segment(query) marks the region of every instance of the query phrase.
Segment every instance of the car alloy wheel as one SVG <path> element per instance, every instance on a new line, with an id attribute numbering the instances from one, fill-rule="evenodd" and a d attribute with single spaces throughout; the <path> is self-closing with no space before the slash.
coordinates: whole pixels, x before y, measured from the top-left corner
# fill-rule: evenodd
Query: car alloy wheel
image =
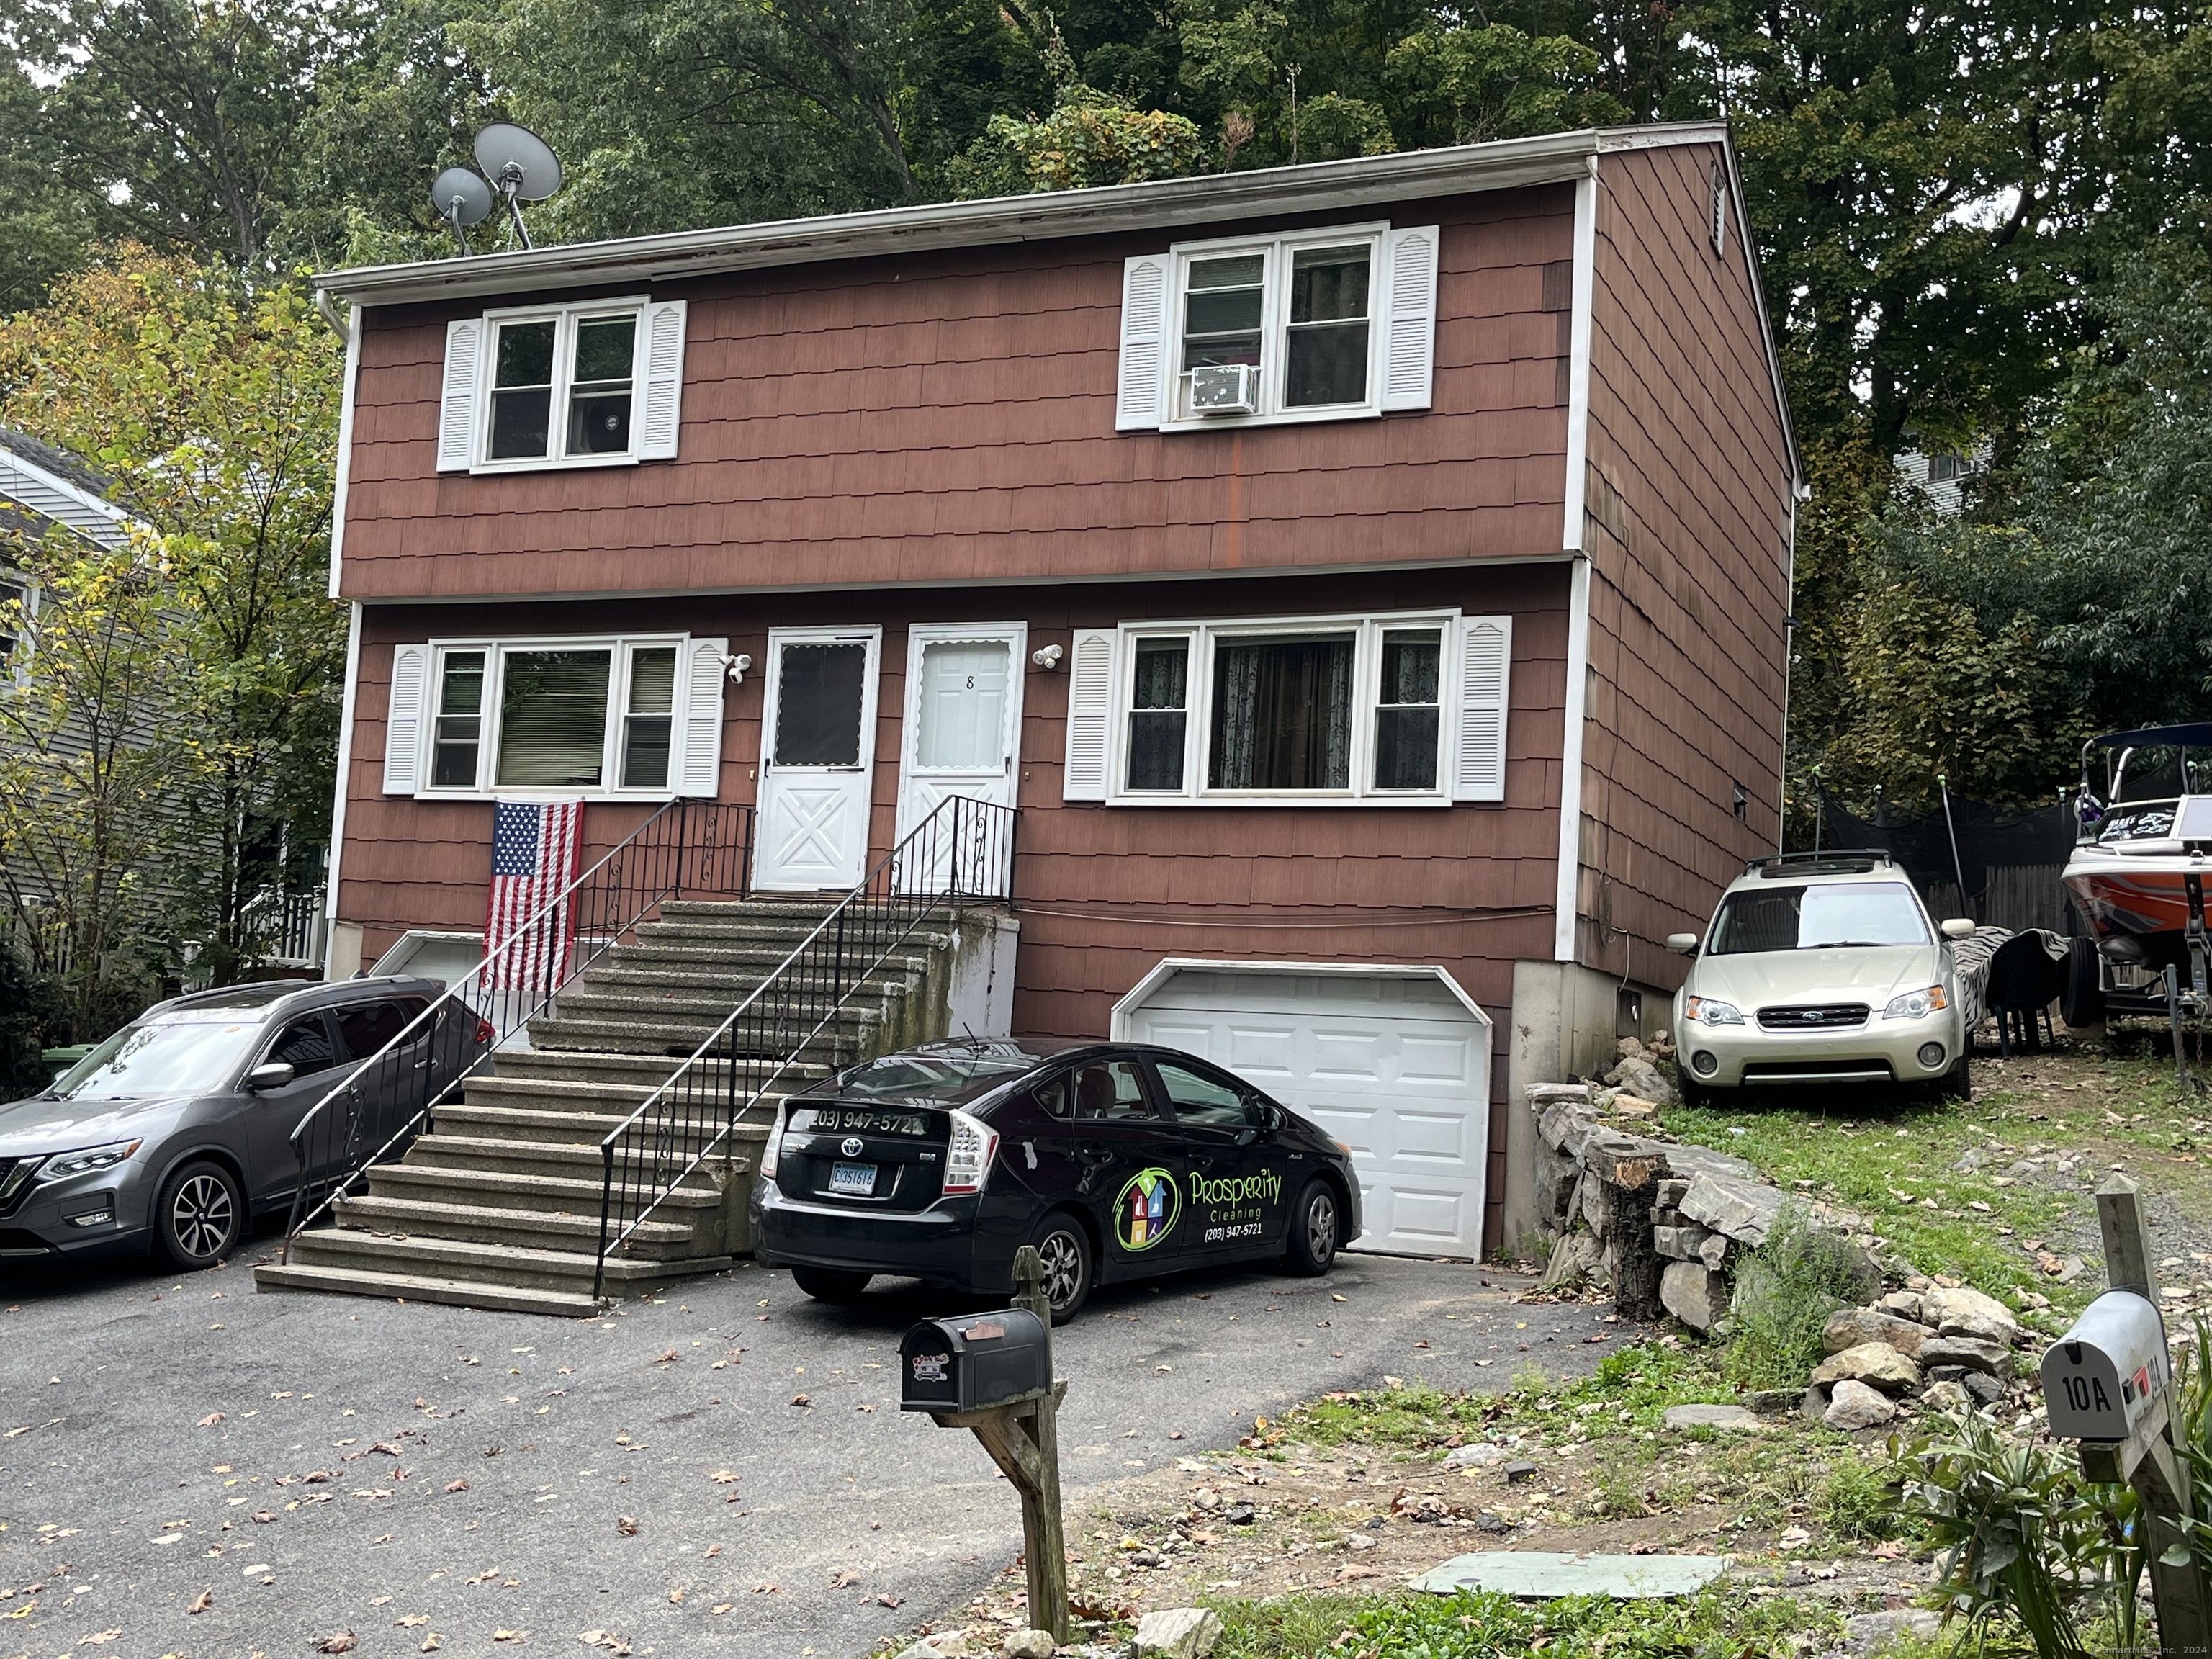
<path id="1" fill-rule="evenodd" d="M 1308 1255 L 1318 1261 L 1329 1261 L 1335 1254 L 1337 1223 L 1336 1208 L 1334 1198 L 1324 1191 L 1309 1208 L 1305 1218 Z"/>
<path id="2" fill-rule="evenodd" d="M 1339 1208 L 1335 1193 L 1326 1181 L 1315 1178 L 1302 1192 L 1293 1212 L 1291 1231 L 1284 1251 L 1286 1262 L 1292 1272 L 1307 1276 L 1325 1274 L 1333 1262 L 1339 1243 Z"/>
<path id="3" fill-rule="evenodd" d="M 1091 1273 L 1087 1243 L 1073 1223 L 1060 1216 L 1048 1222 L 1036 1243 L 1042 1273 L 1042 1289 L 1054 1324 L 1066 1322 L 1089 1296 Z"/>
<path id="4" fill-rule="evenodd" d="M 202 1267 L 210 1264 L 235 1245 L 240 1231 L 240 1196 L 235 1185 L 224 1172 L 209 1163 L 190 1165 L 174 1178 L 165 1194 L 161 1218 L 161 1234 L 167 1252 L 180 1266 Z"/>

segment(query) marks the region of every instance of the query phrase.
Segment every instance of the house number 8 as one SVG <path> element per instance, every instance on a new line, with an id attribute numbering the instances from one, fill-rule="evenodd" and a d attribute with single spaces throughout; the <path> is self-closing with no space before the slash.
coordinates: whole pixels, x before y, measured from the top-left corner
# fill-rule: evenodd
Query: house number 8
<path id="1" fill-rule="evenodd" d="M 975 683 L 973 674 L 969 674 L 966 678 L 964 689 L 975 690 Z"/>

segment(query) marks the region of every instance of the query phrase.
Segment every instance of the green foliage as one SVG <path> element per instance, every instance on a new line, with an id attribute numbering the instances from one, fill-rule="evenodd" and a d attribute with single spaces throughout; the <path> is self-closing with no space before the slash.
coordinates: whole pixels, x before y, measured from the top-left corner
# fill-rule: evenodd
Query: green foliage
<path id="1" fill-rule="evenodd" d="M 1590 47 L 1563 35 L 1534 38 L 1505 23 L 1481 27 L 1426 27 L 1392 46 L 1386 58 L 1387 76 L 1398 94 L 1401 134 L 1414 148 L 1509 137 L 1625 119 L 1628 112 L 1614 97 L 1597 88 L 1600 58 Z"/>
<path id="2" fill-rule="evenodd" d="M 1729 1379 L 1745 1389 L 1799 1388 L 1825 1355 L 1820 1333 L 1826 1318 L 1838 1309 L 1862 1300 L 1875 1287 L 1873 1274 L 1863 1256 L 1835 1235 L 1815 1227 L 1802 1205 L 1785 1202 L 1765 1243 L 1737 1267 L 1729 1319 L 1732 1338 L 1725 1352 L 1724 1365 Z"/>
<path id="3" fill-rule="evenodd" d="M 2075 1606 L 2086 1592 L 2119 1589 L 2118 1606 L 2130 1617 L 2142 1564 L 2139 1553 L 2123 1543 L 2136 1507 L 2132 1492 L 2124 1488 L 2089 1487 L 2081 1480 L 2070 1454 L 2055 1445 L 2014 1438 L 1975 1407 L 1947 1420 L 1943 1427 L 1904 1449 L 1900 1514 L 1906 1522 L 1922 1527 L 1944 1553 L 1938 1566 L 1946 1619 L 1959 1618 L 1978 1637 L 2009 1615 L 2030 1638 L 2040 1659 L 2084 1659 L 2085 1654 Z"/>
<path id="4" fill-rule="evenodd" d="M 16 842 L 72 842 L 105 873 L 69 878 L 89 896 L 131 886 L 153 866 L 169 906 L 167 931 L 201 945 L 197 970 L 222 983 L 252 965 L 264 944 L 252 901 L 327 836 L 344 631 L 343 614 L 325 593 L 342 348 L 295 288 L 241 291 L 218 270 L 130 249 L 58 286 L 48 307 L 0 324 L 0 417 L 95 459 L 142 528 L 130 546 L 109 552 L 55 539 L 24 556 L 43 590 L 18 732 L 52 783 L 11 800 Z M 74 721 L 89 719 L 103 732 L 95 780 L 70 750 Z M 112 948 L 74 948 L 69 974 L 95 973 Z M 98 802 L 111 803 L 117 828 L 68 820 Z M 134 904 L 118 900 L 114 925 L 143 929 Z M 81 640 L 109 653 L 96 659 L 49 647 Z"/>
<path id="5" fill-rule="evenodd" d="M 47 1082 L 51 1073 L 40 1059 L 49 1030 L 58 1025 L 50 984 L 26 964 L 9 933 L 0 931 L 0 1102 L 10 1101 L 35 1091 Z"/>
<path id="6" fill-rule="evenodd" d="M 1713 1588 L 1696 1596 L 1670 1601 L 1623 1601 L 1593 1595 L 1531 1604 L 1498 1595 L 1463 1592 L 1452 1596 L 1404 1595 L 1358 1601 L 1324 1595 L 1283 1598 L 1261 1603 L 1216 1603 L 1225 1626 L 1216 1659 L 1306 1659 L 1315 1654 L 1370 1652 L 1377 1659 L 1486 1659 L 1540 1650 L 1550 1659 L 1788 1659 L 1818 1636 L 1832 1636 L 1839 1623 L 1832 1612 L 1784 1596 L 1754 1598 L 1735 1588 Z M 1357 1639 L 1338 1641 L 1347 1630 Z"/>
<path id="7" fill-rule="evenodd" d="M 1039 120 L 994 116 L 984 136 L 948 168 L 947 179 L 957 197 L 985 197 L 1128 183 L 1196 172 L 1204 159 L 1204 142 L 1197 126 L 1182 116 L 1133 109 L 1093 88 L 1074 82 L 1061 88 L 1054 110 Z"/>
<path id="8" fill-rule="evenodd" d="M 1819 1490 L 1815 1514 L 1827 1531 L 1839 1538 L 1850 1540 L 1875 1540 L 1893 1536 L 1899 1529 L 1895 1496 L 1886 1478 L 1879 1477 L 1854 1452 L 1846 1449 L 1835 1453 Z"/>

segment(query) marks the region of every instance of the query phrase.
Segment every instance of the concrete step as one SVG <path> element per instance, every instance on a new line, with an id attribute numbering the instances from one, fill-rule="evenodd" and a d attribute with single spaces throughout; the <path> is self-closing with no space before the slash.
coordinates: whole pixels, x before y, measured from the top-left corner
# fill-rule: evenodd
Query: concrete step
<path id="1" fill-rule="evenodd" d="M 514 1174 L 588 1181 L 596 1188 L 605 1170 L 599 1144 L 498 1139 L 436 1133 L 418 1135 L 407 1153 L 407 1166 L 488 1170 Z M 669 1145 L 687 1159 L 704 1150 L 714 1133 L 714 1128 L 701 1127 L 686 1133 L 679 1128 Z M 683 1185 L 712 1192 L 712 1177 L 703 1168 L 688 1176 Z"/>
<path id="2" fill-rule="evenodd" d="M 267 1263 L 255 1267 L 256 1287 L 262 1290 L 301 1290 L 362 1295 L 387 1299 L 425 1301 L 483 1310 L 575 1317 L 594 1317 L 603 1310 L 600 1304 L 586 1293 L 336 1267 Z"/>
<path id="3" fill-rule="evenodd" d="M 588 1179 L 494 1169 L 464 1164 L 407 1164 L 374 1165 L 367 1174 L 369 1196 L 588 1217 L 596 1229 L 603 1194 L 601 1174 L 595 1168 Z M 720 1194 L 711 1189 L 686 1185 L 678 1187 L 663 1197 L 656 1214 L 674 1224 L 688 1224 L 687 1212 L 712 1209 L 721 1202 Z"/>
<path id="4" fill-rule="evenodd" d="M 665 1081 L 675 1071 L 675 1060 L 663 1054 L 562 1048 L 519 1048 L 502 1049 L 496 1057 L 492 1081 L 521 1083 L 555 1082 L 639 1086 L 641 1095 Z M 799 1087 L 830 1075 L 830 1066 L 817 1060 L 796 1063 L 785 1073 L 785 1079 Z M 718 1084 L 728 1079 L 729 1062 L 708 1058 L 699 1062 L 688 1075 Z M 765 1076 L 775 1069 L 773 1060 L 744 1060 L 735 1066 L 740 1082 Z"/>
<path id="5" fill-rule="evenodd" d="M 529 1031 L 533 1046 L 544 1049 L 562 1049 L 665 1057 L 672 1060 L 690 1056 L 716 1029 L 708 1024 L 620 1018 L 570 1018 L 563 1016 L 532 1023 Z M 833 1022 L 807 1046 L 804 1058 L 828 1068 L 850 1063 L 858 1054 L 866 1034 L 878 1026 L 879 1019 L 856 1020 Z"/>
<path id="6" fill-rule="evenodd" d="M 590 1296 L 594 1281 L 596 1251 L 550 1249 L 503 1243 L 384 1234 L 345 1228 L 326 1228 L 307 1231 L 293 1242 L 290 1266 L 327 1267 Z M 726 1256 L 660 1260 L 619 1255 L 608 1260 L 605 1291 L 615 1296 L 658 1280 L 715 1272 L 730 1265 Z"/>
<path id="7" fill-rule="evenodd" d="M 508 1139 L 597 1147 L 605 1137 L 631 1121 L 635 1106 L 643 1104 L 647 1091 L 637 1091 L 638 1099 L 622 1103 L 628 1109 L 584 1109 L 577 1106 L 512 1105 L 479 1091 L 465 1102 L 438 1108 L 433 1115 L 433 1127 L 440 1134 L 458 1134 L 493 1140 Z M 760 1096 L 740 1095 L 739 1102 L 747 1116 L 764 1124 L 791 1091 L 780 1086 Z M 636 1121 L 641 1127 L 671 1125 L 686 1115 L 684 1094 L 669 1097 Z M 706 1113 L 709 1100 L 701 1096 L 688 1097 L 699 1109 L 695 1115 L 708 1115 L 718 1123 L 727 1109 L 724 1097 L 714 1094 L 712 1114 Z M 750 1133 L 742 1124 L 736 1133 L 744 1137 Z"/>
<path id="8" fill-rule="evenodd" d="M 759 988 L 764 980 L 762 971 L 662 962 L 632 963 L 626 961 L 599 964 L 586 971 L 561 997 L 562 1006 L 579 993 L 628 995 L 662 993 L 712 1000 L 726 1011 Z M 921 976 L 921 968 L 883 965 L 862 975 L 857 965 L 842 975 L 820 971 L 795 972 L 776 981 L 773 990 L 849 988 L 882 993 L 907 991 Z"/>
<path id="9" fill-rule="evenodd" d="M 654 981 L 642 987 L 572 988 L 560 997 L 554 1017 L 560 1019 L 590 1018 L 606 1018 L 630 1015 L 654 1021 L 696 1023 L 710 1030 L 727 1018 L 744 995 L 717 994 L 686 988 L 658 988 Z M 908 989 L 904 984 L 870 985 L 855 989 L 854 996 L 836 1011 L 836 1018 L 846 1024 L 862 1024 Z M 827 1003 L 830 980 L 820 981 L 821 1000 Z M 805 980 L 792 982 L 790 991 L 814 988 Z M 779 984 L 768 993 L 771 1001 L 787 988 Z"/>
<path id="10" fill-rule="evenodd" d="M 537 1249 L 597 1251 L 599 1223 L 597 1212 L 582 1216 L 414 1200 L 369 1196 L 338 1199 L 332 1210 L 333 1220 L 341 1227 L 428 1237 L 513 1244 Z M 693 1229 L 685 1224 L 650 1218 L 639 1223 L 626 1248 L 637 1255 L 684 1258 L 696 1254 Z"/>
<path id="11" fill-rule="evenodd" d="M 618 945 L 586 970 L 585 978 L 611 965 L 627 969 L 659 965 L 680 971 L 704 971 L 711 969 L 770 969 L 788 958 L 789 948 L 705 939 L 646 939 Z M 883 959 L 884 968 L 899 967 L 918 973 L 927 968 L 930 957 L 922 940 L 908 939 Z"/>

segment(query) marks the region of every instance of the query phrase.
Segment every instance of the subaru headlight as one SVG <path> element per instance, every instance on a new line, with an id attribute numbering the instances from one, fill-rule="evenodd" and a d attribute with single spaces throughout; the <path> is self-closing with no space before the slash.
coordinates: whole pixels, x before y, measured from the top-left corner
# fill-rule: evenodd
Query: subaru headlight
<path id="1" fill-rule="evenodd" d="M 1887 1018 L 1917 1019 L 1948 1007 L 1948 998 L 1941 985 L 1902 994 L 1893 999 L 1885 1008 L 1883 1017 Z"/>
<path id="2" fill-rule="evenodd" d="M 135 1139 L 62 1153 L 48 1158 L 38 1171 L 38 1180 L 49 1182 L 106 1170 L 123 1163 L 143 1144 L 142 1140 Z"/>
<path id="3" fill-rule="evenodd" d="M 1712 999 L 1692 996 L 1686 1000 L 1686 1016 L 1690 1021 L 1711 1026 L 1735 1024 L 1739 1025 L 1744 1023 L 1741 1011 L 1734 1005 Z"/>

